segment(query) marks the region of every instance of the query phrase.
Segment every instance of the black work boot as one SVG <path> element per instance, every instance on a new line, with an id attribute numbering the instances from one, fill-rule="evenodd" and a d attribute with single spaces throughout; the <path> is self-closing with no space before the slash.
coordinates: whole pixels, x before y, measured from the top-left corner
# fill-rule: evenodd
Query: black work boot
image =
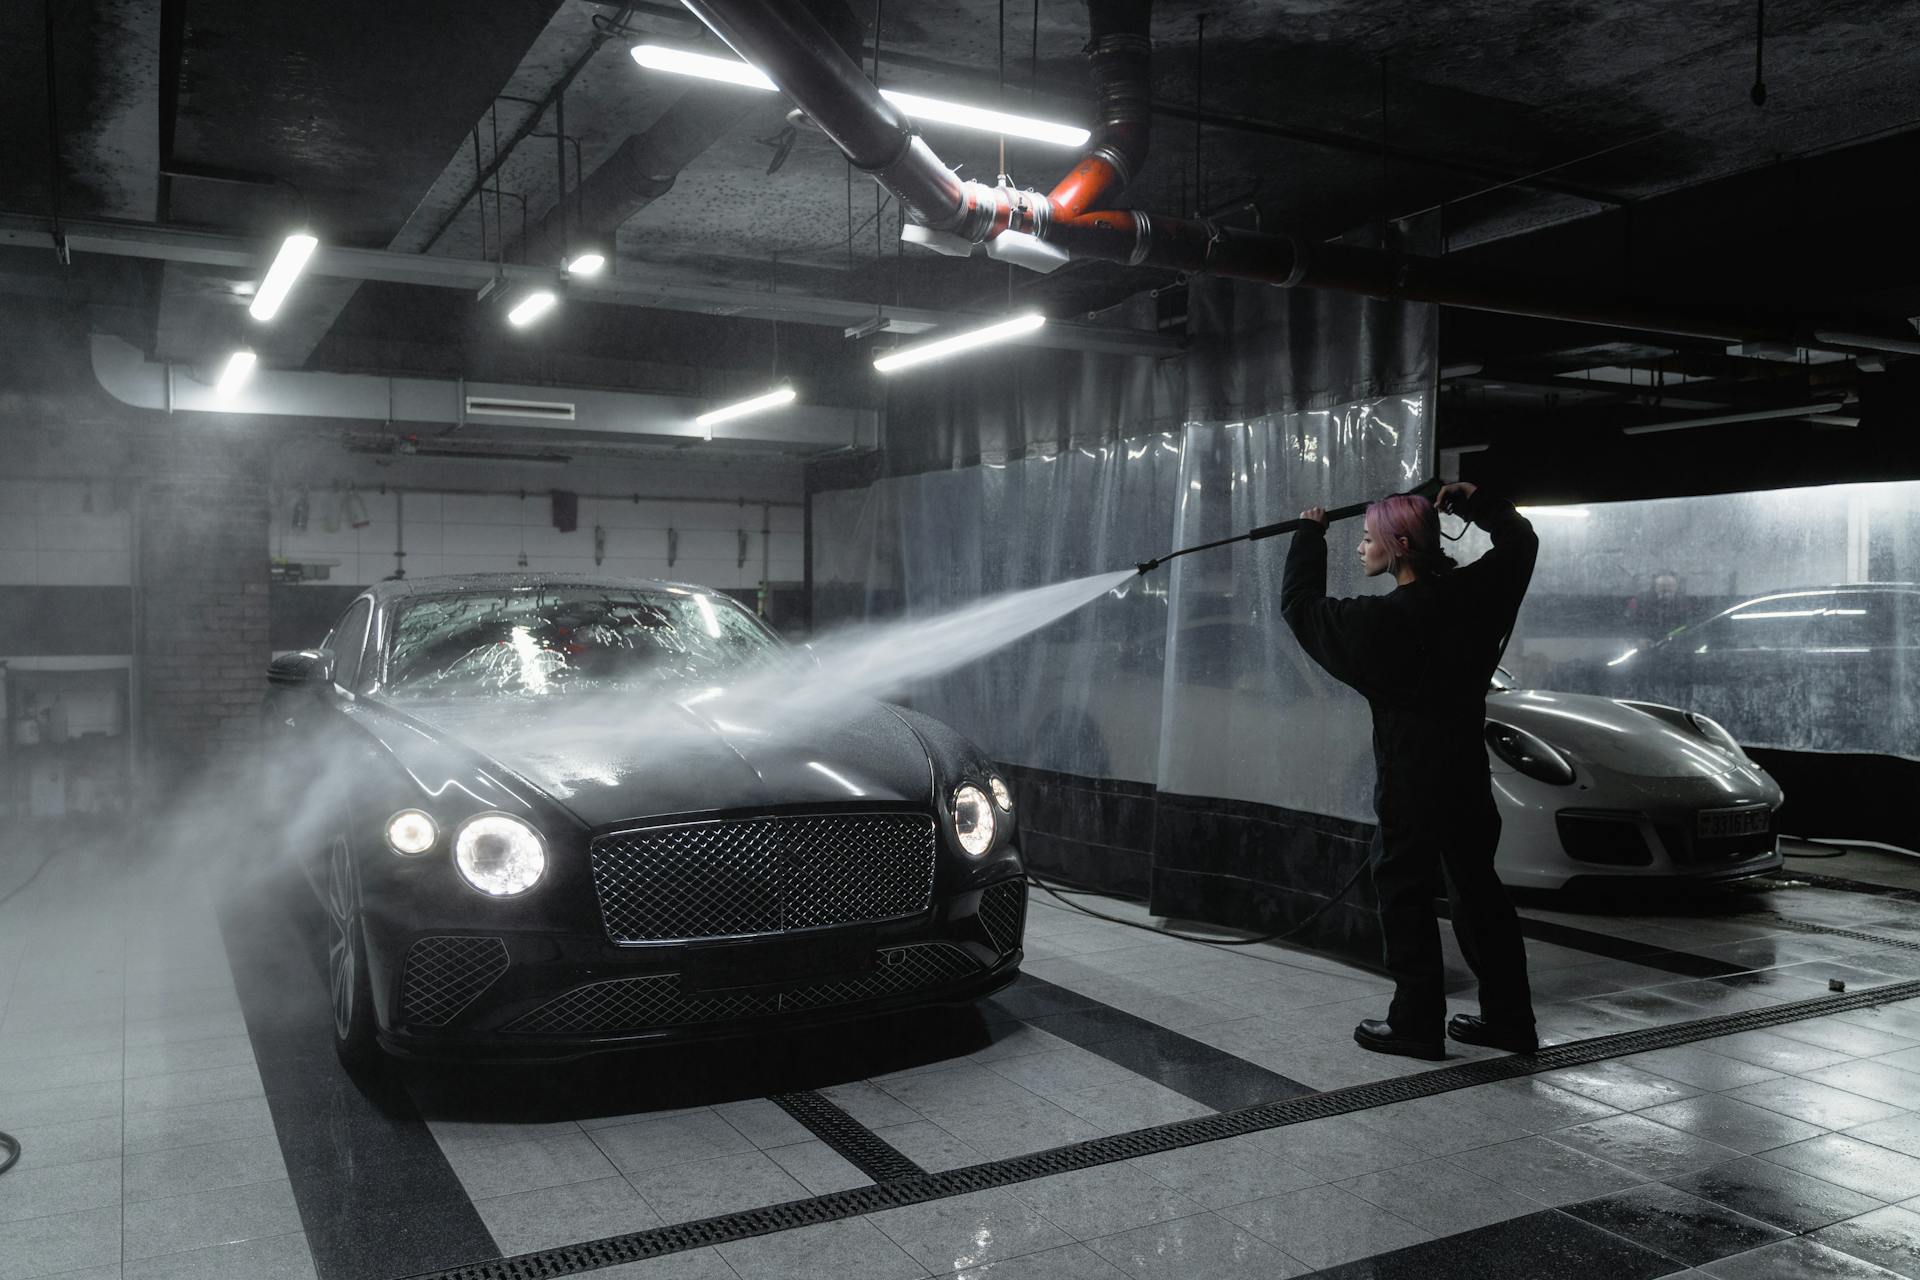
<path id="1" fill-rule="evenodd" d="M 1532 1025 L 1520 1027 L 1490 1023 L 1475 1015 L 1458 1014 L 1452 1017 L 1447 1025 L 1447 1034 L 1451 1038 L 1462 1043 L 1496 1048 L 1516 1053 L 1531 1053 L 1538 1049 L 1537 1033 Z"/>
<path id="2" fill-rule="evenodd" d="M 1438 1039 L 1426 1040 L 1398 1034 L 1387 1020 L 1365 1020 L 1356 1025 L 1353 1038 L 1360 1046 L 1371 1051 L 1432 1060 L 1443 1060 L 1445 1056 L 1444 1041 Z"/>

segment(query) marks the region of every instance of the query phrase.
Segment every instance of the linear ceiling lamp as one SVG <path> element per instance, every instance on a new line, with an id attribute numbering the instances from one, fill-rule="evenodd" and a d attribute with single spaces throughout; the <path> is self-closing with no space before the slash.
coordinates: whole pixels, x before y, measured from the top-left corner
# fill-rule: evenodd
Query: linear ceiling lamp
<path id="1" fill-rule="evenodd" d="M 558 301 L 553 291 L 541 289 L 530 292 L 514 305 L 507 315 L 508 322 L 517 327 L 524 327 L 546 314 Z"/>
<path id="2" fill-rule="evenodd" d="M 566 271 L 572 276 L 589 276 L 596 275 L 604 269 L 606 262 L 606 255 L 595 249 L 585 249 L 572 256 L 566 264 Z"/>
<path id="3" fill-rule="evenodd" d="M 798 394 L 792 386 L 784 386 L 768 393 L 729 405 L 697 416 L 695 420 L 698 425 L 709 428 L 713 425 L 756 413 L 784 406 L 793 402 Z"/>
<path id="4" fill-rule="evenodd" d="M 249 314 L 257 321 L 266 322 L 274 317 L 318 244 L 317 238 L 305 232 L 296 232 L 286 237 L 249 307 Z"/>
<path id="5" fill-rule="evenodd" d="M 257 361 L 256 353 L 249 349 L 243 348 L 232 352 L 215 384 L 215 393 L 222 397 L 230 396 L 250 378 Z"/>
<path id="6" fill-rule="evenodd" d="M 1801 406 L 1757 410 L 1728 414 L 1622 427 L 1623 434 L 1634 435 L 1659 433 L 1703 427 L 1785 418 L 1797 418 L 1830 413 L 1843 408 L 1843 402 L 1834 401 Z"/>
<path id="7" fill-rule="evenodd" d="M 879 93 L 916 121 L 934 122 L 1067 147 L 1083 147 L 1091 136 L 1088 129 L 882 88 Z M 774 82 L 752 65 L 735 59 L 719 58 L 653 44 L 634 46 L 632 56 L 642 67 L 769 91 L 778 89 Z"/>
<path id="8" fill-rule="evenodd" d="M 948 357 L 967 350 L 1000 342 L 1037 330 L 1046 323 L 1046 316 L 1033 312 L 1019 315 L 1004 321 L 935 341 L 897 349 L 876 358 L 872 364 L 876 371 L 887 373 Z"/>

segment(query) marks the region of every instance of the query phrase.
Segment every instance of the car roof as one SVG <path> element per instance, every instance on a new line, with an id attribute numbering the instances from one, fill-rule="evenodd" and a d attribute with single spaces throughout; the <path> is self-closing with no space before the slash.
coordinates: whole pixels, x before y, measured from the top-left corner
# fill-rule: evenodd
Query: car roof
<path id="1" fill-rule="evenodd" d="M 500 592 L 557 587 L 626 590 L 678 590 L 720 595 L 725 593 L 713 588 L 690 582 L 589 573 L 531 571 L 443 575 L 377 582 L 367 590 L 381 602 L 415 597 L 466 592 Z"/>

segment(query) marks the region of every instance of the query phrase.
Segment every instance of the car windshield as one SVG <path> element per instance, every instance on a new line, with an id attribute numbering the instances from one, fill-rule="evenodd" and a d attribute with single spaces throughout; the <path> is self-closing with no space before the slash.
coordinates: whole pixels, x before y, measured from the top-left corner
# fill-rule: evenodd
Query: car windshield
<path id="1" fill-rule="evenodd" d="M 406 603 L 397 620 L 386 666 L 385 693 L 391 697 L 498 696 L 549 696 L 582 691 L 706 681 L 775 655 L 782 645 L 751 616 L 727 598 L 690 589 L 664 588 L 651 590 L 557 587 L 431 596 Z"/>

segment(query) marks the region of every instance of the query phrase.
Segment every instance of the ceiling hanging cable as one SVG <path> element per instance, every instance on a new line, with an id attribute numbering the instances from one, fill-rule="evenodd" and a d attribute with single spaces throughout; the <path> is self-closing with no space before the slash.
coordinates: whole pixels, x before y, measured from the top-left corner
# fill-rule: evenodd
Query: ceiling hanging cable
<path id="1" fill-rule="evenodd" d="M 56 259 L 63 265 L 69 265 L 70 259 L 62 226 L 61 208 L 62 164 L 58 110 L 54 5 L 52 0 L 43 0 L 47 121 L 49 133 L 49 204 L 51 233 Z"/>
<path id="2" fill-rule="evenodd" d="M 1764 0 L 1756 0 L 1755 73 L 1754 81 L 1749 96 L 1754 106 L 1759 107 L 1765 104 L 1767 97 L 1767 91 L 1763 80 L 1764 29 Z"/>

